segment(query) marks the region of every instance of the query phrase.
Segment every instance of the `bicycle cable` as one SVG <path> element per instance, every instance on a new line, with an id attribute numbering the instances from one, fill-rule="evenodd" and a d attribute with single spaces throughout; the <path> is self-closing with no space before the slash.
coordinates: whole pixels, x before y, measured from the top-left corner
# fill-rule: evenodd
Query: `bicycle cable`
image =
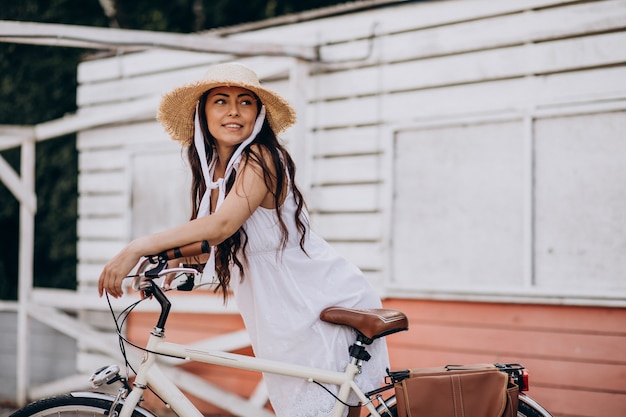
<path id="1" fill-rule="evenodd" d="M 335 394 L 324 385 L 317 381 L 313 380 L 310 381 L 316 384 L 328 392 L 334 398 L 345 406 L 350 407 L 363 407 L 360 403 L 356 405 L 351 405 L 347 403 L 342 400 Z"/>
<path id="2" fill-rule="evenodd" d="M 112 306 L 109 294 L 105 292 L 107 301 L 115 326 L 120 350 L 123 357 L 126 368 L 131 370 L 136 375 L 137 373 L 128 359 L 126 351 L 125 343 L 139 350 L 157 355 L 179 359 L 184 359 L 174 355 L 170 355 L 158 352 L 152 351 L 144 347 L 137 345 L 126 338 L 122 334 L 123 327 L 129 315 L 136 307 L 140 303 L 147 299 L 143 298 L 131 304 L 125 308 L 116 316 Z M 167 402 L 162 398 L 149 386 L 146 387 L 160 400 L 167 405 Z M 139 275 L 129 275 L 124 278 L 133 278 Z M 175 278 L 176 278 L 185 274 L 178 274 Z M 164 292 L 170 291 L 172 289 L 169 289 Z"/>
<path id="3" fill-rule="evenodd" d="M 141 299 L 133 303 L 120 312 L 119 316 L 116 316 L 111 304 L 108 293 L 105 293 L 107 297 L 107 300 L 111 314 L 112 314 L 116 329 L 116 332 L 121 343 L 123 342 L 142 351 L 165 357 L 169 357 L 177 359 L 184 359 L 183 357 L 152 351 L 142 346 L 137 345 L 126 338 L 122 335 L 122 327 L 128 317 L 134 308 L 140 303 L 146 300 L 146 298 Z M 127 362 L 125 347 L 120 346 L 124 358 Z M 122 326 L 119 325 L 118 321 L 123 314 L 125 314 L 122 321 Z M 135 277 L 137 275 L 130 275 L 125 278 Z M 185 274 L 180 273 L 175 279 Z M 163 290 L 165 293 L 174 289 Z M 136 373 L 134 369 L 128 364 L 131 370 Z"/>

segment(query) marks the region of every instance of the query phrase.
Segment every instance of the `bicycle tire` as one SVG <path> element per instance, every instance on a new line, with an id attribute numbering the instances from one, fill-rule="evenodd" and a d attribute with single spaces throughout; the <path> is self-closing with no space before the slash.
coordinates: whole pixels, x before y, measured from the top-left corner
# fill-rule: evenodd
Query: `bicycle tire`
<path id="1" fill-rule="evenodd" d="M 82 393 L 73 393 L 56 396 L 43 399 L 33 402 L 14 412 L 10 417 L 62 417 L 66 416 L 79 417 L 109 417 L 109 412 L 114 401 L 114 397 L 104 394 L 88 392 Z M 155 415 L 141 407 L 137 406 L 133 412 L 131 417 L 156 417 Z M 118 410 L 121 409 L 122 401 L 118 406 Z"/>
<path id="2" fill-rule="evenodd" d="M 519 401 L 519 405 L 517 415 L 517 417 L 552 417 L 552 415 L 534 400 L 524 394 L 518 395 Z M 391 412 L 393 417 L 398 417 L 396 403 L 395 395 L 384 401 Z M 383 415 L 384 407 L 381 405 L 377 407 L 377 411 L 382 417 Z M 367 416 L 371 417 L 371 414 Z"/>
<path id="3" fill-rule="evenodd" d="M 519 402 L 518 407 L 518 417 L 553 417 L 549 412 L 533 399 L 522 393 L 518 395 Z"/>

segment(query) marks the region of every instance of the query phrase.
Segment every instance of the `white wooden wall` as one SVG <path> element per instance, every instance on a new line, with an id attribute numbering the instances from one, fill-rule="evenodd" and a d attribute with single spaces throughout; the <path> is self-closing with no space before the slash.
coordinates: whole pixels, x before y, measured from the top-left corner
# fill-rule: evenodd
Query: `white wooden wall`
<path id="1" fill-rule="evenodd" d="M 231 36 L 238 40 L 319 45 L 322 63 L 298 63 L 290 58 L 244 58 L 270 87 L 284 94 L 299 109 L 299 122 L 284 138 L 297 156 L 300 182 L 306 192 L 315 228 L 350 259 L 357 263 L 384 294 L 410 297 L 486 298 L 504 300 L 626 305 L 626 262 L 621 255 L 626 247 L 625 191 L 621 185 L 626 181 L 624 131 L 626 100 L 626 1 L 615 0 L 586 2 L 555 0 L 466 0 L 400 4 L 368 11 L 261 29 Z M 103 264 L 133 236 L 185 220 L 188 195 L 183 155 L 154 120 L 160 94 L 184 82 L 200 78 L 208 64 L 233 58 L 221 55 L 153 51 L 84 62 L 79 68 L 79 112 L 115 112 L 133 115 L 134 122 L 82 131 L 79 136 L 80 166 L 79 277 L 82 294 L 90 294 Z M 147 199 L 157 204 L 144 216 Z"/>

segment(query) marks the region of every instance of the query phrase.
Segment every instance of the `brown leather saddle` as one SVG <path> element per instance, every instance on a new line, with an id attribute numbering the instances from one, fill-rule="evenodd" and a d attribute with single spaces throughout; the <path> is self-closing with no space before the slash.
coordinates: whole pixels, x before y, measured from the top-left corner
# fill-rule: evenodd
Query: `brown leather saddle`
<path id="1" fill-rule="evenodd" d="M 320 315 L 320 320 L 330 323 L 349 326 L 355 330 L 358 334 L 364 338 L 363 342 L 370 345 L 375 339 L 401 331 L 408 330 L 408 320 L 405 314 L 399 311 L 390 309 L 356 309 L 334 306 L 324 308 Z"/>

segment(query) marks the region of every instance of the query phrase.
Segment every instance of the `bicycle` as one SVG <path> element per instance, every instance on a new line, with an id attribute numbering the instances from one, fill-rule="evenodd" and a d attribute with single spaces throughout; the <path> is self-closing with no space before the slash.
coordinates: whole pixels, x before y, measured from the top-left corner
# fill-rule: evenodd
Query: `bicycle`
<path id="1" fill-rule="evenodd" d="M 94 392 L 73 392 L 36 401 L 13 413 L 10 417 L 86 416 L 131 417 L 156 417 L 154 413 L 140 406 L 145 389 L 150 389 L 180 417 L 203 417 L 201 413 L 174 383 L 160 370 L 156 360 L 159 355 L 234 368 L 271 373 L 307 379 L 310 383 L 335 385 L 339 387 L 338 394 L 327 392 L 335 397 L 334 417 L 343 416 L 351 391 L 358 397 L 361 407 L 367 408 L 370 417 L 397 417 L 395 394 L 384 398 L 382 393 L 394 389 L 394 383 L 408 377 L 408 371 L 387 372 L 387 379 L 382 387 L 365 393 L 355 384 L 354 379 L 364 361 L 370 359 L 366 347 L 375 339 L 408 329 L 408 319 L 402 312 L 388 309 L 368 310 L 358 310 L 340 307 L 330 307 L 324 310 L 320 316 L 322 320 L 339 325 L 351 326 L 356 332 L 356 340 L 350 349 L 350 361 L 343 372 L 320 369 L 227 352 L 192 349 L 184 345 L 164 341 L 165 328 L 171 305 L 164 290 L 152 280 L 171 274 L 176 274 L 182 278 L 172 289 L 189 291 L 196 287 L 195 279 L 199 274 L 198 270 L 187 266 L 167 268 L 169 260 L 209 253 L 210 248 L 207 242 L 200 242 L 180 248 L 175 248 L 147 258 L 133 278 L 132 288 L 144 292 L 144 297 L 116 316 L 111 306 L 120 341 L 120 347 L 127 365 L 131 368 L 124 347 L 124 343 L 131 343 L 124 338 L 118 319 L 124 314 L 124 320 L 139 302 L 154 298 L 160 304 L 161 312 L 145 347 L 140 347 L 144 352 L 144 359 L 137 370 L 132 385 L 129 379 L 121 375 L 119 366 L 113 365 L 99 369 L 91 377 L 92 385 L 96 388 L 115 383 L 121 384 L 117 395 Z M 508 373 L 512 381 L 520 387 L 518 417 L 551 417 L 550 413 L 525 393 L 528 387 L 528 375 L 522 364 L 503 365 L 497 364 L 501 371 Z M 146 265 L 155 265 L 152 269 L 143 270 Z"/>

